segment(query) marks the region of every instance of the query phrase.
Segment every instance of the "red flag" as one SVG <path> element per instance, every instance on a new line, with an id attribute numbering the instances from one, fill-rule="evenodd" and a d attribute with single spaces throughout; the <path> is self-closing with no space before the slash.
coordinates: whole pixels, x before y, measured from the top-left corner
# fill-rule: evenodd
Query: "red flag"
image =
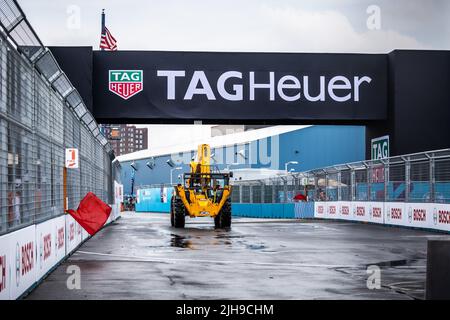
<path id="1" fill-rule="evenodd" d="M 112 208 L 105 203 L 100 199 L 93 193 L 89 192 L 82 200 L 79 205 L 77 210 L 67 210 L 68 213 L 88 232 L 91 236 L 98 232 L 105 223 L 109 217 L 112 210 Z"/>

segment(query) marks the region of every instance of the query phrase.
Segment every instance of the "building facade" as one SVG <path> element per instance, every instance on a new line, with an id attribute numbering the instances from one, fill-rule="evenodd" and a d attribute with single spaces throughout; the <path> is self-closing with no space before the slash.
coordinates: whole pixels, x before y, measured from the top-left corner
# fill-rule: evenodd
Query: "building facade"
<path id="1" fill-rule="evenodd" d="M 122 155 L 138 151 L 148 149 L 148 128 L 138 128 L 132 125 L 120 124 L 122 125 L 101 125 L 104 134 L 108 139 L 114 151 L 115 155 Z"/>

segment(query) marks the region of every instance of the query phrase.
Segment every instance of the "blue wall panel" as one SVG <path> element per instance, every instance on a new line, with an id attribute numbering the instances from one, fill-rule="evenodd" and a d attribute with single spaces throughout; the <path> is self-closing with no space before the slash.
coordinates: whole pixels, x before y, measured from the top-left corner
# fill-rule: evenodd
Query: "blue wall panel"
<path id="1" fill-rule="evenodd" d="M 238 217 L 268 218 L 292 219 L 295 218 L 295 209 L 293 203 L 279 204 L 270 204 L 272 203 L 264 204 L 248 204 L 232 203 L 232 215 Z"/>
<path id="2" fill-rule="evenodd" d="M 172 196 L 173 188 L 166 188 L 163 190 L 160 188 L 148 188 L 146 189 L 140 189 L 137 196 L 138 200 L 135 206 L 137 212 L 170 212 L 170 203 Z"/>

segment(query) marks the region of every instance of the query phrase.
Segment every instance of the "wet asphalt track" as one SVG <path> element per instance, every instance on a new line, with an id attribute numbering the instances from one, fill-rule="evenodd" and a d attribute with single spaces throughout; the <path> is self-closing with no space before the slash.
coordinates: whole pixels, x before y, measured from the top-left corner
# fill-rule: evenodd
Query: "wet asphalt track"
<path id="1" fill-rule="evenodd" d="M 169 216 L 165 214 L 127 212 L 114 224 L 104 229 L 80 247 L 75 253 L 44 280 L 26 299 L 402 299 L 423 298 L 425 281 L 426 249 L 427 239 L 450 238 L 448 235 L 414 230 L 344 222 L 276 220 L 234 218 L 231 231 L 215 230 L 211 218 L 200 218 L 188 221 L 186 230 L 170 228 Z M 378 290 L 369 290 L 366 285 L 367 265 L 381 266 L 382 288 Z M 69 265 L 78 265 L 81 271 L 81 290 L 69 290 L 66 285 L 67 277 L 66 271 Z"/>

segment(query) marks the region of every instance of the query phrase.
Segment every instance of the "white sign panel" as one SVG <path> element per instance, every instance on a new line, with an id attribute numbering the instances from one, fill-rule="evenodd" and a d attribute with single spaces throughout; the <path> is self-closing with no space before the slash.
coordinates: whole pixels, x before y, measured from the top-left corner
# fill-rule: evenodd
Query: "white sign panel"
<path id="1" fill-rule="evenodd" d="M 10 299 L 16 299 L 21 296 L 24 292 L 34 284 L 36 279 L 36 259 L 37 261 L 36 244 L 35 240 L 36 238 L 36 227 L 33 225 L 10 234 L 9 248 L 10 250 L 9 256 L 14 258 L 9 259 L 11 274 Z"/>
<path id="2" fill-rule="evenodd" d="M 357 221 L 368 222 L 370 221 L 369 208 L 369 203 L 367 202 L 353 202 L 353 207 L 352 205 L 353 211 L 353 220 Z"/>
<path id="3" fill-rule="evenodd" d="M 448 204 L 434 204 L 433 207 L 433 224 L 435 229 L 450 231 L 450 205 Z"/>
<path id="4" fill-rule="evenodd" d="M 326 202 L 315 202 L 314 205 L 314 217 L 317 218 L 325 218 L 326 210 L 327 205 Z"/>
<path id="5" fill-rule="evenodd" d="M 385 205 L 385 224 L 409 226 L 408 220 L 408 216 L 406 211 L 406 207 L 405 203 L 401 202 L 386 202 Z"/>
<path id="6" fill-rule="evenodd" d="M 37 263 L 36 282 L 47 273 L 56 263 L 56 248 L 57 236 L 56 231 L 54 227 L 54 219 L 52 219 L 36 225 L 36 233 L 37 255 Z"/>
<path id="7" fill-rule="evenodd" d="M 115 199 L 115 204 L 119 204 L 123 202 L 123 185 L 118 183 L 115 181 L 114 181 Z"/>
<path id="8" fill-rule="evenodd" d="M 65 215 L 66 221 L 66 254 L 70 254 L 78 245 L 81 241 L 81 230 L 78 229 L 79 225 L 73 217 L 69 215 Z"/>
<path id="9" fill-rule="evenodd" d="M 433 221 L 433 214 L 434 208 L 433 204 L 421 203 L 406 203 L 405 208 L 408 219 L 408 225 L 413 227 L 424 228 L 435 228 Z"/>
<path id="10" fill-rule="evenodd" d="M 373 223 L 378 223 L 383 224 L 385 215 L 384 210 L 385 212 L 385 207 L 384 202 L 370 202 L 369 205 L 369 215 L 370 219 L 369 221 Z"/>
<path id="11" fill-rule="evenodd" d="M 64 215 L 57 218 L 53 219 L 54 223 L 53 222 L 53 227 L 55 231 L 56 238 L 54 246 L 55 250 L 55 262 L 58 262 L 65 257 L 66 253 L 66 219 Z"/>
<path id="12" fill-rule="evenodd" d="M 10 261 L 12 258 L 9 248 L 10 248 L 9 235 L 5 235 L 0 237 L 0 300 L 6 300 L 10 299 L 10 295 L 9 290 L 10 292 Z"/>
<path id="13" fill-rule="evenodd" d="M 74 169 L 79 168 L 79 158 L 78 149 L 72 148 L 67 148 L 65 152 L 65 167 L 70 169 Z"/>
<path id="14" fill-rule="evenodd" d="M 346 220 L 351 220 L 353 219 L 353 215 L 352 202 L 340 202 L 339 205 L 339 214 L 338 212 L 339 219 Z"/>
<path id="15" fill-rule="evenodd" d="M 326 218 L 331 219 L 337 219 L 340 217 L 338 216 L 339 210 L 339 203 L 337 202 L 327 202 L 326 211 Z"/>

